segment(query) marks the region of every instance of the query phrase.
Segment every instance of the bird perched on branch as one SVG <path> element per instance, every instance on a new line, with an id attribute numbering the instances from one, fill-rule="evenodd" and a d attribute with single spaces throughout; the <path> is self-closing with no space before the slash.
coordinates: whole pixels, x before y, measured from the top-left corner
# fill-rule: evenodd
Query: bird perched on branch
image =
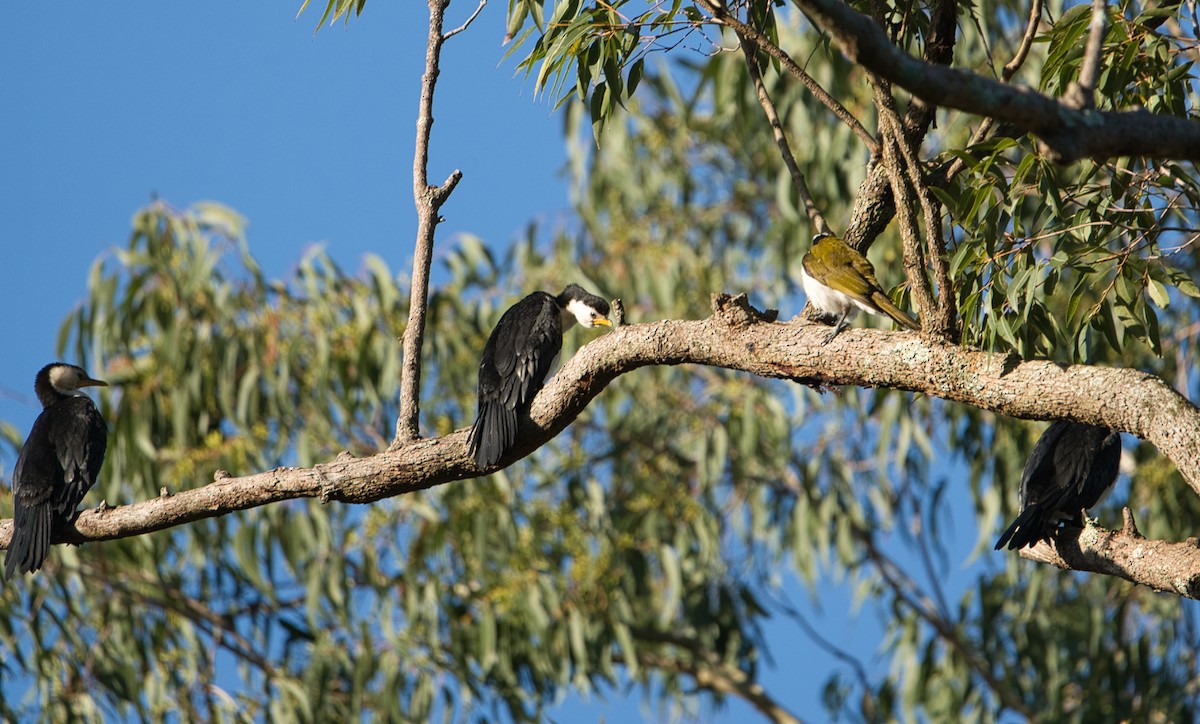
<path id="1" fill-rule="evenodd" d="M 848 320 L 860 309 L 876 315 L 886 315 L 905 328 L 914 331 L 919 330 L 919 324 L 895 305 L 883 290 L 876 278 L 872 266 L 865 256 L 832 234 L 822 233 L 814 236 L 812 248 L 802 258 L 801 271 L 802 283 L 810 303 L 824 314 L 825 318 L 836 318 L 835 326 L 826 343 L 848 326 Z"/>
<path id="2" fill-rule="evenodd" d="M 87 386 L 107 386 L 106 382 L 92 378 L 80 367 L 62 363 L 53 363 L 41 368 L 35 379 L 35 392 L 43 408 L 22 448 L 13 471 L 14 527 L 5 562 L 6 577 L 11 579 L 15 571 L 26 573 L 38 570 L 46 558 L 52 538 L 58 529 L 72 523 L 77 516 L 76 509 L 88 491 L 96 482 L 104 459 L 107 434 L 106 424 L 93 403 L 79 391 Z"/>
<path id="3" fill-rule="evenodd" d="M 1064 420 L 1053 423 L 1040 437 L 1024 467 L 1020 487 L 1021 513 L 1002 535 L 994 548 L 1000 551 L 1006 544 L 1010 550 L 1016 550 L 1050 538 L 1061 522 L 1076 527 L 1083 527 L 1083 511 L 1097 505 L 1111 490 L 1118 476 L 1121 453 L 1120 434 L 1114 430 Z"/>
<path id="4" fill-rule="evenodd" d="M 484 347 L 478 374 L 478 415 L 468 437 L 469 452 L 480 469 L 493 467 L 515 442 L 520 417 L 528 413 L 533 400 L 561 349 L 563 332 L 577 322 L 584 327 L 613 326 L 608 318 L 609 304 L 603 299 L 586 291 L 576 284 L 570 284 L 557 296 L 542 292 L 534 292 L 511 307 L 503 314 Z"/>

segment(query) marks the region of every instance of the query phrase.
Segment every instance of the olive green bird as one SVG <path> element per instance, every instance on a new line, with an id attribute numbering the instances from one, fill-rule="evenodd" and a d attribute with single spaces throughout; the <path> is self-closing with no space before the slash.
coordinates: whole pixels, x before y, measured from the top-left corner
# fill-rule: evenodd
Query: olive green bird
<path id="1" fill-rule="evenodd" d="M 918 323 L 895 305 L 883 290 L 876 278 L 871 264 L 866 257 L 832 234 L 823 233 L 814 236 L 812 249 L 802 257 L 802 283 L 810 303 L 823 313 L 824 318 L 836 317 L 837 322 L 826 343 L 848 326 L 848 321 L 858 309 L 874 314 L 887 316 L 908 330 L 916 331 L 920 329 Z"/>

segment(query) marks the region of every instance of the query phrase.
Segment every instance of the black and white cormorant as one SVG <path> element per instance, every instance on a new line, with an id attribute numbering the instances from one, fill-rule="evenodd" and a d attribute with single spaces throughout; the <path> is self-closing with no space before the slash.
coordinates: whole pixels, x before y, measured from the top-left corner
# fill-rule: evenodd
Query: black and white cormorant
<path id="1" fill-rule="evenodd" d="M 515 442 L 520 417 L 528 413 L 533 400 L 561 349 L 563 332 L 577 322 L 584 327 L 613 326 L 608 318 L 609 303 L 575 284 L 570 284 L 557 297 L 545 292 L 534 292 L 515 304 L 503 314 L 484 347 L 478 373 L 478 415 L 468 437 L 469 452 L 480 469 L 492 468 Z"/>
<path id="2" fill-rule="evenodd" d="M 1040 540 L 1048 540 L 1061 521 L 1076 527 L 1083 527 L 1083 511 L 1097 505 L 1111 490 L 1118 476 L 1121 451 L 1120 434 L 1114 430 L 1064 420 L 1053 423 L 1039 439 L 1024 468 L 1020 488 L 1021 513 L 998 540 L 995 549 L 1000 550 L 1006 545 L 1013 551 L 1033 544 Z"/>
<path id="3" fill-rule="evenodd" d="M 41 368 L 35 379 L 35 392 L 43 407 L 19 455 L 13 472 L 14 526 L 5 561 L 6 578 L 11 579 L 15 571 L 26 573 L 38 570 L 46 558 L 53 536 L 58 528 L 74 521 L 77 507 L 97 479 L 104 459 L 107 434 L 106 424 L 93 403 L 79 389 L 90 386 L 107 386 L 106 382 L 92 378 L 80 367 L 62 363 L 53 363 Z"/>

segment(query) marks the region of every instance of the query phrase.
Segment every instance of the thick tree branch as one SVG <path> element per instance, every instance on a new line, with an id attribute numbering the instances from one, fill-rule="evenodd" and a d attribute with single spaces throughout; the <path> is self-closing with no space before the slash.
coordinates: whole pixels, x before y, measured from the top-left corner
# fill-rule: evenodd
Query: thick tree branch
<path id="1" fill-rule="evenodd" d="M 1094 572 L 1119 577 L 1157 590 L 1195 599 L 1200 598 L 1200 542 L 1193 538 L 1177 543 L 1143 538 L 1136 529 L 1131 511 L 1125 508 L 1123 530 L 1104 530 L 1091 523 L 1083 529 L 1061 529 L 1052 543 L 1041 542 L 1020 552 L 1023 557 L 1069 570 Z"/>
<path id="2" fill-rule="evenodd" d="M 852 61 L 913 93 L 926 103 L 956 109 L 1010 123 L 1040 137 L 1043 152 L 1058 162 L 1067 163 L 1086 157 L 1101 159 L 1116 156 L 1152 156 L 1163 159 L 1200 159 L 1200 124 L 1181 118 L 1140 111 L 1109 111 L 1081 110 L 1027 88 L 1013 86 L 967 72 L 918 60 L 896 47 L 874 21 L 839 0 L 796 0 L 797 5 L 820 27 L 830 33 L 845 55 Z"/>
<path id="3" fill-rule="evenodd" d="M 426 52 L 426 64 L 421 86 L 413 169 L 414 197 L 418 218 L 411 283 L 409 319 L 403 336 L 403 360 L 401 376 L 400 407 L 392 449 L 417 438 L 419 433 L 419 396 L 421 373 L 421 352 L 427 312 L 429 277 L 436 226 L 441 220 L 440 209 L 461 179 L 462 173 L 456 169 L 441 186 L 429 186 L 428 181 L 429 144 L 433 122 L 433 100 L 439 69 L 441 47 L 452 32 L 443 36 L 442 27 L 449 0 L 429 0 L 429 29 Z"/>
<path id="4" fill-rule="evenodd" d="M 1200 492 L 1200 411 L 1160 379 L 1135 370 L 1016 359 L 950 344 L 913 334 L 851 328 L 827 343 L 828 327 L 818 324 L 780 323 L 750 307 L 743 296 L 715 295 L 713 316 L 695 321 L 673 320 L 622 326 L 582 347 L 540 391 L 514 448 L 501 462 L 505 466 L 537 449 L 561 432 L 617 376 L 648 365 L 700 364 L 819 386 L 847 385 L 908 390 L 1015 417 L 1033 419 L 1068 419 L 1116 428 L 1152 442 L 1172 461 L 1195 491 Z M 465 428 L 440 438 L 412 441 L 386 453 L 357 460 L 345 454 L 330 462 L 305 469 L 283 468 L 236 478 L 222 477 L 202 487 L 137 503 L 85 511 L 79 516 L 71 543 L 129 537 L 288 499 L 307 498 L 354 503 L 368 503 L 480 474 L 467 452 Z M 7 547 L 11 534 L 11 520 L 0 521 L 0 547 Z"/>

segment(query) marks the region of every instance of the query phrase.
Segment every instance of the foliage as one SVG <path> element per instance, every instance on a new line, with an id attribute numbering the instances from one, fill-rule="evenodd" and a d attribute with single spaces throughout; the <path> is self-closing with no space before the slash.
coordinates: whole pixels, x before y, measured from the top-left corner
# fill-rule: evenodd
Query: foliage
<path id="1" fill-rule="evenodd" d="M 739 685 L 700 684 L 716 673 L 757 686 L 766 661 L 786 667 L 804 652 L 780 651 L 764 633 L 769 616 L 787 620 L 847 661 L 823 682 L 828 716 L 853 720 L 999 718 L 1011 714 L 1080 720 L 1194 720 L 1196 626 L 1181 602 L 1102 577 L 1069 575 L 1005 556 L 1003 566 L 975 562 L 965 587 L 943 586 L 969 553 L 948 544 L 965 528 L 978 556 L 1006 514 L 1035 428 L 981 412 L 886 391 L 846 390 L 835 396 L 716 370 L 651 367 L 618 379 L 563 436 L 503 472 L 362 508 L 293 501 L 133 539 L 57 551 L 48 571 L 0 592 L 1 678 L 36 681 L 25 700 L 0 703 L 3 718 L 161 718 L 343 720 L 370 714 L 391 720 L 537 718 L 566 691 L 606 694 L 632 684 L 663 708 L 749 696 Z M 688 52 L 731 43 L 692 3 L 650 4 L 510 1 L 508 30 L 528 53 L 520 63 L 566 112 L 576 218 L 553 237 L 534 228 L 499 259 L 482 239 L 463 238 L 445 256 L 447 281 L 431 294 L 423 429 L 441 435 L 470 422 L 478 350 L 501 312 L 525 291 L 574 281 L 623 298 L 632 321 L 704 316 L 710 292 L 747 290 L 756 304 L 798 312 L 797 267 L 811 229 L 738 56 Z M 377 257 L 350 275 L 312 248 L 287 280 L 267 280 L 253 260 L 237 214 L 213 203 L 180 210 L 158 203 L 137 214 L 129 244 L 93 267 L 87 303 L 64 324 L 62 346 L 116 383 L 101 405 L 115 428 L 99 494 L 115 504 L 202 485 L 221 469 L 241 473 L 383 449 L 396 411 L 399 325 L 407 313 L 407 288 Z M 969 342 L 1028 356 L 1142 367 L 1191 388 L 1197 179 L 1191 166 L 1124 160 L 1059 168 L 1041 161 L 1030 138 L 1004 133 L 968 144 L 977 121 L 947 113 L 931 143 L 930 178 L 958 163 L 936 188 L 952 238 L 948 261 Z M 1124 2 L 1110 15 L 1102 107 L 1148 104 L 1180 116 L 1193 113 L 1188 14 Z M 856 137 L 775 64 L 762 66 L 816 204 L 830 220 L 848 219 L 867 159 Z M 870 116 L 869 88 L 794 9 L 756 0 L 733 6 L 857 115 Z M 1153 535 L 1182 538 L 1198 503 L 1148 448 L 1132 447 L 1133 502 Z M 883 666 L 867 666 L 806 622 L 836 582 L 849 582 L 865 612 L 884 621 Z M 1071 9 L 1047 25 L 1023 73 L 1050 94 L 1077 78 L 1087 13 Z M 1023 31 L 1010 4 L 982 2 L 963 9 L 960 62 L 993 69 Z M 897 43 L 920 52 L 929 6 L 882 7 Z M 899 285 L 898 247 L 889 232 L 872 247 L 883 283 Z M 364 4 L 330 0 L 319 24 L 360 11 Z M 571 332 L 564 356 L 588 338 Z M 787 599 L 799 583 L 808 600 Z"/>

